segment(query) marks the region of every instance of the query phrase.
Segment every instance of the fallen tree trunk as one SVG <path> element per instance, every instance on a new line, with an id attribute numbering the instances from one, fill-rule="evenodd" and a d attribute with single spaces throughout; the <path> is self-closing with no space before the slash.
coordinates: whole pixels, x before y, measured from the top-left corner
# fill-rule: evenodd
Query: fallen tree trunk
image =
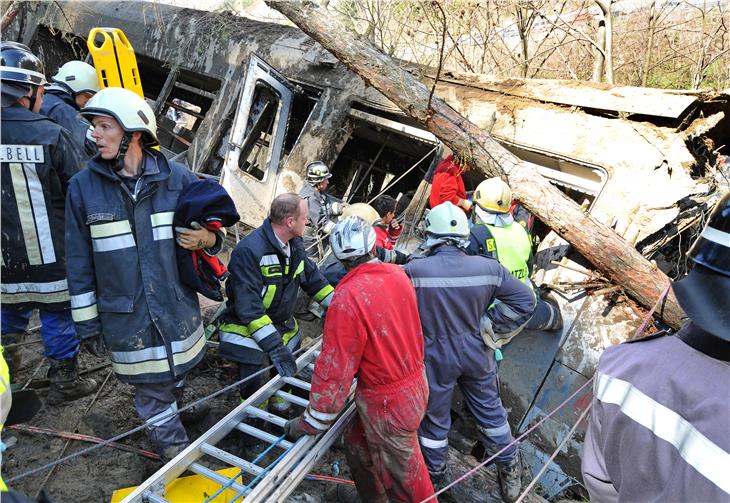
<path id="1" fill-rule="evenodd" d="M 437 96 L 430 96 L 430 91 L 425 85 L 369 42 L 354 35 L 324 9 L 310 1 L 298 2 L 266 0 L 269 6 L 279 11 L 372 86 L 396 104 L 407 114 L 420 122 L 471 166 L 489 177 L 500 176 L 508 182 L 517 200 L 570 243 L 599 270 L 624 289 L 636 300 L 647 308 L 652 308 L 663 292 L 670 279 L 609 228 L 582 211 L 579 206 L 551 184 L 532 168 L 516 157 L 462 116 Z M 667 323 L 676 328 L 680 326 L 683 312 L 671 291 L 657 314 Z"/>

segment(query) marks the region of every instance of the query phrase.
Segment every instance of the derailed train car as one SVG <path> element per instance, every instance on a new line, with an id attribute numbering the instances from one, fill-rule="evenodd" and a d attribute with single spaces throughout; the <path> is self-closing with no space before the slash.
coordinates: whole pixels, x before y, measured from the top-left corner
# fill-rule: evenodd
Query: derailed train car
<path id="1" fill-rule="evenodd" d="M 96 26 L 121 27 L 135 48 L 144 92 L 157 114 L 160 140 L 165 153 L 186 163 L 202 176 L 217 177 L 233 196 L 241 216 L 241 231 L 260 224 L 275 193 L 299 190 L 307 163 L 318 158 L 333 167 L 333 196 L 348 202 L 369 201 L 382 192 L 409 202 L 403 213 L 405 228 L 399 247 L 419 238 L 418 224 L 427 204 L 430 176 L 445 150 L 438 139 L 406 116 L 297 28 L 233 16 L 141 2 L 28 2 L 4 36 L 30 45 L 44 59 L 49 75 L 66 60 L 86 57 L 86 34 Z M 492 136 L 630 242 L 672 276 L 684 273 L 679 260 L 705 210 L 728 185 L 727 147 L 722 141 L 730 136 L 728 96 L 548 81 L 493 81 L 478 75 L 445 75 L 436 87 L 437 93 L 471 121 L 491 132 Z M 500 371 L 503 395 L 514 431 L 522 432 L 555 408 L 591 377 L 602 349 L 631 337 L 646 313 L 599 276 L 566 242 L 537 222 L 535 232 L 539 242 L 534 283 L 553 290 L 562 307 L 565 324 L 561 334 L 524 332 L 505 349 Z M 563 439 L 591 398 L 588 388 L 559 411 L 522 444 L 525 457 L 536 472 Z M 551 497 L 580 482 L 581 427 L 541 480 L 545 496 Z M 470 172 L 465 181 L 473 189 L 480 180 L 478 173 Z M 428 70 L 413 67 L 427 81 Z M 466 419 L 461 433 L 470 431 Z"/>

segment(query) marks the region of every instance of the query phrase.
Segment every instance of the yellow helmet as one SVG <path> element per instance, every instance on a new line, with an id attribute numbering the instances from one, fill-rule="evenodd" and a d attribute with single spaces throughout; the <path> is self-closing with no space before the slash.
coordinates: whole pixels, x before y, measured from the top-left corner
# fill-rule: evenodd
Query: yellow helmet
<path id="1" fill-rule="evenodd" d="M 376 210 L 371 205 L 364 203 L 355 203 L 345 207 L 340 218 L 343 220 L 351 216 L 356 216 L 361 218 L 371 225 L 375 223 L 380 217 Z"/>
<path id="2" fill-rule="evenodd" d="M 506 213 L 510 210 L 512 202 L 512 193 L 510 188 L 501 178 L 495 177 L 481 182 L 476 189 L 474 195 L 474 201 L 481 209 L 491 212 Z"/>

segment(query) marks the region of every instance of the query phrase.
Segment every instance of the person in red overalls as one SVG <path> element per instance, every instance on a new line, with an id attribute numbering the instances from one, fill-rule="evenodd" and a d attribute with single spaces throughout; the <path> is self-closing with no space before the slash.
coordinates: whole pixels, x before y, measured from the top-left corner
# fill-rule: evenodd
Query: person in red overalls
<path id="1" fill-rule="evenodd" d="M 337 223 L 330 235 L 331 250 L 349 271 L 335 290 L 325 321 L 322 351 L 316 361 L 308 405 L 303 414 L 287 423 L 286 430 L 291 438 L 322 433 L 328 429 L 344 406 L 354 375 L 358 378 L 355 396 L 357 415 L 345 434 L 346 455 L 360 500 L 370 502 L 418 502 L 433 495 L 434 491 L 418 441 L 417 430 L 427 408 L 428 388 L 424 365 L 424 343 L 414 288 L 402 269 L 396 265 L 381 263 L 375 256 L 375 232 L 372 226 L 358 217 L 349 217 Z"/>
<path id="2" fill-rule="evenodd" d="M 433 208 L 447 201 L 461 208 L 468 214 L 473 204 L 468 200 L 462 176 L 470 168 L 465 164 L 459 164 L 453 154 L 451 154 L 441 161 L 437 168 L 433 178 L 429 201 L 430 208 Z"/>
<path id="3" fill-rule="evenodd" d="M 381 195 L 373 201 L 372 207 L 377 211 L 379 218 L 373 225 L 376 235 L 376 246 L 380 247 L 386 250 L 393 250 L 396 242 L 402 231 L 402 228 L 396 218 L 396 208 L 397 202 L 392 196 L 386 195 Z"/>

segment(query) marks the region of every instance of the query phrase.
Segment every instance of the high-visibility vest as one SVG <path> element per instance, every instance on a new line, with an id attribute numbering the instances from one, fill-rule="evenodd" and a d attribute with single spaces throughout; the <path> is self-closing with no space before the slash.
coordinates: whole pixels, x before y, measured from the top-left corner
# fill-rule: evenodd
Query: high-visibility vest
<path id="1" fill-rule="evenodd" d="M 487 252 L 495 254 L 498 261 L 518 279 L 533 287 L 529 278 L 530 273 L 528 263 L 531 255 L 532 247 L 531 238 L 521 224 L 515 222 L 507 226 L 499 227 L 484 223 L 476 224 L 485 226 L 492 236 L 485 239 L 484 248 Z"/>
<path id="2" fill-rule="evenodd" d="M 12 399 L 11 394 L 9 368 L 4 358 L 2 345 L 0 348 L 0 409 L 1 413 L 0 422 L 0 432 L 4 425 L 5 418 L 9 412 Z M 0 476 L 0 492 L 6 492 L 8 488 Z"/>

